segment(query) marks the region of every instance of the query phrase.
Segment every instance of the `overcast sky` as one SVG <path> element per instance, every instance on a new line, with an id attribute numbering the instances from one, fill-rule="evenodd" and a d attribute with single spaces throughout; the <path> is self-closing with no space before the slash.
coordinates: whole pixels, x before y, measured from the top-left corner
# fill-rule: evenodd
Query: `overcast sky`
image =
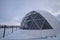
<path id="1" fill-rule="evenodd" d="M 0 24 L 8 24 L 19 25 L 20 24 L 22 19 L 24 16 L 24 15 L 33 10 L 46 10 L 50 12 L 52 13 L 50 14 L 53 14 L 55 16 L 60 15 L 60 0 L 0 0 Z"/>

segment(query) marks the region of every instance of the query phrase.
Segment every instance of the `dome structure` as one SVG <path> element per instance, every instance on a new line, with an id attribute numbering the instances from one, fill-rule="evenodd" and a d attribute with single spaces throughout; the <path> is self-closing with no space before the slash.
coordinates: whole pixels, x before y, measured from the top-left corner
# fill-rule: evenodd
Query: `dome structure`
<path id="1" fill-rule="evenodd" d="M 31 32 L 31 34 L 38 36 L 37 35 L 40 37 L 40 36 L 43 36 L 44 35 L 44 36 L 53 36 L 53 35 L 56 35 L 58 32 L 60 32 L 59 30 L 60 30 L 60 22 L 56 18 L 48 12 L 47 11 L 42 11 L 41 9 L 40 11 L 32 11 L 27 14 L 26 15 L 23 19 L 21 23 L 21 29 L 26 29 L 29 30 L 29 32 Z M 37 31 L 37 33 L 34 33 L 35 32 Z M 33 33 L 32 33 L 32 30 L 33 30 Z M 38 35 L 40 33 L 41 35 Z M 34 33 L 34 34 L 33 34 Z"/>

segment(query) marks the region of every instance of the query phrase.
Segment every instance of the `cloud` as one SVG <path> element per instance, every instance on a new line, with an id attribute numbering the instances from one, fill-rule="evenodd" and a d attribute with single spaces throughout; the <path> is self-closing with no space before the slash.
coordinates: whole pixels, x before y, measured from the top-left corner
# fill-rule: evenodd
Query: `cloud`
<path id="1" fill-rule="evenodd" d="M 60 0 L 50 0 L 50 6 L 51 4 L 50 9 L 51 9 L 53 13 L 58 12 L 60 9 Z"/>
<path id="2" fill-rule="evenodd" d="M 12 22 L 16 23 L 14 22 L 20 23 L 25 15 L 29 12 L 33 10 L 46 10 L 51 11 L 53 15 L 55 15 L 60 14 L 59 10 L 60 12 L 60 0 L 1 0 L 3 1 L 0 0 L 1 7 L 0 8 L 0 23 L 2 23 L 6 22 L 4 23 L 8 22 L 8 23 Z"/>
<path id="3" fill-rule="evenodd" d="M 58 12 L 60 9 L 60 3 L 56 4 L 52 6 L 52 11 L 54 12 Z"/>

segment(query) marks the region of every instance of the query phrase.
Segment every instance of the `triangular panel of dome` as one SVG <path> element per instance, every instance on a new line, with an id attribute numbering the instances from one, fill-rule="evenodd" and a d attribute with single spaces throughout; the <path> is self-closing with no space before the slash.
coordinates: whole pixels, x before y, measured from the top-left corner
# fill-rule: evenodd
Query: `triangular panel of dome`
<path id="1" fill-rule="evenodd" d="M 36 22 L 36 26 L 37 25 L 41 28 L 42 25 L 44 20 L 38 20 L 34 22 Z"/>
<path id="2" fill-rule="evenodd" d="M 49 24 L 46 20 L 42 28 L 43 29 L 53 29 L 50 24 Z"/>
<path id="3" fill-rule="evenodd" d="M 39 29 L 37 26 L 33 21 L 30 27 L 30 29 Z"/>
<path id="4" fill-rule="evenodd" d="M 37 15 L 35 19 L 37 20 L 38 19 L 44 19 L 43 15 L 42 17 L 38 12 Z"/>
<path id="5" fill-rule="evenodd" d="M 34 18 L 36 17 L 36 13 L 34 14 L 32 14 L 31 17 Z"/>
<path id="6" fill-rule="evenodd" d="M 28 26 L 29 28 L 31 26 L 32 22 L 31 20 L 30 22 L 26 22 L 26 23 Z"/>
<path id="7" fill-rule="evenodd" d="M 32 20 L 31 16 L 27 16 L 29 17 L 25 20 Z"/>

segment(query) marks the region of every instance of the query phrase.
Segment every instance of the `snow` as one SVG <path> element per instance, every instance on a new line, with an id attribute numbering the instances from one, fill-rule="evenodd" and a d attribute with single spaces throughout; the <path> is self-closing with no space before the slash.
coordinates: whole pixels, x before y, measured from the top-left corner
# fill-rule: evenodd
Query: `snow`
<path id="1" fill-rule="evenodd" d="M 3 30 L 4 29 L 0 28 L 0 38 L 2 38 L 3 34 Z"/>
<path id="2" fill-rule="evenodd" d="M 5 37 L 10 35 L 11 33 L 12 35 L 12 28 L 6 28 L 5 33 Z M 0 39 L 4 37 L 3 36 L 4 28 L 0 28 Z M 13 28 L 13 32 L 17 31 L 16 30 L 16 28 Z"/>
<path id="3" fill-rule="evenodd" d="M 18 29 L 18 30 L 5 37 L 0 39 L 3 40 L 60 40 L 60 34 L 59 34 L 55 37 L 42 37 L 44 38 L 40 37 L 42 38 L 38 37 L 34 37 L 34 36 L 29 34 L 28 30 L 26 30 Z M 35 33 L 36 33 L 36 32 L 35 31 Z M 40 35 L 40 34 L 39 33 L 39 35 Z"/>

